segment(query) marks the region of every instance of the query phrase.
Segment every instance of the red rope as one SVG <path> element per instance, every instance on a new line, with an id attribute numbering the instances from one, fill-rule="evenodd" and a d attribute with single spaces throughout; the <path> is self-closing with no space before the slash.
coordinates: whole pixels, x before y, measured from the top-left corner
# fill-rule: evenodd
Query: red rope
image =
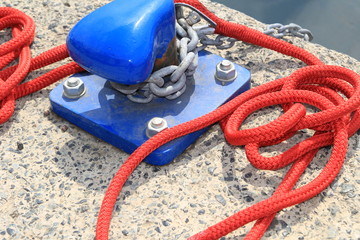
<path id="1" fill-rule="evenodd" d="M 13 39 L 0 45 L 0 124 L 7 122 L 14 112 L 16 99 L 37 91 L 67 76 L 83 70 L 80 66 L 73 62 L 62 66 L 51 71 L 31 81 L 21 84 L 28 74 L 30 72 L 61 60 L 68 57 L 67 49 L 65 45 L 58 46 L 34 58 L 31 58 L 30 45 L 33 40 L 35 32 L 35 25 L 32 19 L 21 11 L 15 9 L 4 7 L 0 7 L 0 30 L 7 28 L 12 28 Z M 6 68 L 8 65 L 18 58 L 18 65 Z"/>
<path id="2" fill-rule="evenodd" d="M 124 184 L 133 171 L 144 158 L 160 146 L 174 139 L 198 130 L 220 121 L 228 142 L 237 145 L 244 145 L 248 159 L 257 168 L 274 170 L 294 163 L 273 196 L 239 212 L 217 224 L 189 238 L 193 240 L 198 239 L 217 239 L 252 221 L 258 220 L 245 239 L 260 239 L 272 221 L 277 212 L 285 208 L 305 201 L 315 196 L 325 189 L 334 179 L 340 170 L 346 154 L 348 138 L 360 127 L 359 114 L 357 110 L 360 104 L 359 93 L 359 75 L 347 69 L 335 66 L 326 66 L 317 58 L 305 50 L 242 25 L 225 21 L 217 17 L 196 0 L 176 0 L 174 1 L 190 4 L 208 16 L 217 23 L 216 33 L 274 50 L 299 59 L 311 66 L 299 70 L 288 77 L 277 80 L 252 89 L 242 94 L 213 112 L 188 122 L 163 131 L 147 141 L 132 154 L 121 167 L 112 180 L 103 200 L 98 219 L 96 233 L 96 240 L 107 240 L 112 212 L 118 196 Z M 298 180 L 320 147 L 334 144 L 330 160 L 318 177 L 306 185 L 299 188 L 293 189 Z M 254 111 L 275 104 L 285 104 L 285 114 L 278 119 L 264 126 L 253 129 L 239 130 L 244 119 Z M 305 128 L 311 128 L 318 131 L 314 136 L 300 143 L 278 156 L 270 158 L 265 158 L 259 154 L 259 147 L 276 144 L 294 135 L 296 131 Z M 300 104 L 290 105 L 294 102 L 306 103 L 323 110 L 317 113 L 305 116 L 307 110 Z M 341 92 L 349 99 L 345 101 L 337 92 Z"/>
<path id="3" fill-rule="evenodd" d="M 118 195 L 127 179 L 144 158 L 160 146 L 174 139 L 219 122 L 229 143 L 236 145 L 245 145 L 246 154 L 251 164 L 260 169 L 276 170 L 292 163 L 292 166 L 275 192 L 271 197 L 239 212 L 188 239 L 217 239 L 252 221 L 257 221 L 245 239 L 260 239 L 272 221 L 278 211 L 312 198 L 328 187 L 338 174 L 343 164 L 347 150 L 348 138 L 360 128 L 359 108 L 360 104 L 360 76 L 354 72 L 342 67 L 325 65 L 312 54 L 300 48 L 283 41 L 268 36 L 242 25 L 227 22 L 217 17 L 196 0 L 174 0 L 192 5 L 214 20 L 217 24 L 216 33 L 228 36 L 250 43 L 268 48 L 299 59 L 311 66 L 300 69 L 287 77 L 267 83 L 246 92 L 214 111 L 199 118 L 163 131 L 151 138 L 136 150 L 123 164 L 110 183 L 101 206 L 96 229 L 96 239 L 101 240 L 107 239 L 112 214 Z M 32 20 L 20 11 L 8 8 L 0 8 L 0 29 L 12 26 L 14 39 L 0 46 L 0 67 L 5 67 L 16 58 L 19 58 L 19 65 L 5 69 L 0 72 L 0 107 L 0 122 L 3 123 L 9 119 L 14 109 L 16 99 L 38 90 L 68 75 L 83 70 L 75 63 L 67 64 L 29 82 L 19 85 L 29 72 L 68 57 L 65 45 L 59 46 L 31 60 L 29 46 L 33 38 L 35 28 Z M 254 111 L 275 104 L 282 104 L 285 113 L 273 122 L 257 128 L 240 130 L 242 122 Z M 294 188 L 298 180 L 319 149 L 329 145 L 333 145 L 332 153 L 328 162 L 322 171 L 314 180 L 299 188 Z M 285 152 L 275 157 L 262 157 L 259 152 L 260 147 L 277 144 L 291 137 L 299 130 L 307 128 L 317 131 L 312 137 L 299 143 Z M 306 108 L 300 103 L 304 103 L 314 106 L 321 111 L 306 116 Z"/>

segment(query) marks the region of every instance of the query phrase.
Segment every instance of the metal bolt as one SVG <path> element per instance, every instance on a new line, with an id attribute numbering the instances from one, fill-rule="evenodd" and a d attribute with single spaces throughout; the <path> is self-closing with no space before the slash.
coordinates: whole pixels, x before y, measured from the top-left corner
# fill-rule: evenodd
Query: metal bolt
<path id="1" fill-rule="evenodd" d="M 234 63 L 228 60 L 224 60 L 217 64 L 216 69 L 215 78 L 221 82 L 223 86 L 226 82 L 229 82 L 234 81 L 237 77 L 237 72 Z"/>
<path id="2" fill-rule="evenodd" d="M 70 77 L 72 78 L 67 79 L 66 84 L 70 87 L 74 87 L 78 85 L 80 83 L 79 78 L 74 77 Z"/>
<path id="3" fill-rule="evenodd" d="M 222 60 L 224 61 L 220 62 L 220 69 L 223 70 L 227 70 L 231 69 L 232 63 L 228 60 Z"/>
<path id="4" fill-rule="evenodd" d="M 81 97 L 85 92 L 85 86 L 83 82 L 80 78 L 74 77 L 70 77 L 64 82 L 63 87 L 63 91 L 64 89 L 63 95 L 68 98 L 75 99 Z"/>
<path id="5" fill-rule="evenodd" d="M 150 138 L 152 137 L 163 130 L 167 128 L 168 128 L 167 122 L 165 119 L 157 117 L 154 117 L 148 122 L 146 131 L 146 135 Z"/>
<path id="6" fill-rule="evenodd" d="M 150 122 L 152 127 L 157 128 L 161 128 L 164 124 L 165 120 L 161 118 L 153 118 L 151 122 Z"/>

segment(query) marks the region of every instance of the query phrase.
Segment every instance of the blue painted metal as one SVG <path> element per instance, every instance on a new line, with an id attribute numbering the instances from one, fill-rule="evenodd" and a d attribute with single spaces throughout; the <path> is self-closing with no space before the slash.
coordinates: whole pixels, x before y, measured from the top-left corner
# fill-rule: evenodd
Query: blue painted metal
<path id="1" fill-rule="evenodd" d="M 170 42 L 175 36 L 175 17 L 174 4 L 173 0 L 134 0 L 128 1 L 120 0 L 116 0 L 91 13 L 76 24 L 70 32 L 67 39 L 67 46 L 71 57 L 86 70 L 92 73 L 119 83 L 131 85 L 145 81 L 150 75 L 153 69 L 154 62 L 163 56 L 167 49 Z"/>
<path id="2" fill-rule="evenodd" d="M 95 75 L 89 74 L 77 74 L 84 82 L 87 89 L 85 95 L 78 99 L 68 99 L 63 96 L 63 83 L 56 87 L 50 94 L 50 98 L 53 110 L 59 115 L 92 134 L 117 147 L 129 153 L 131 153 L 148 139 L 146 136 L 146 127 L 149 120 L 154 117 L 162 117 L 166 119 L 170 127 L 183 123 L 211 112 L 230 99 L 249 89 L 250 85 L 250 72 L 246 69 L 236 64 L 235 65 L 238 72 L 238 76 L 236 80 L 223 86 L 220 82 L 216 81 L 214 77 L 216 66 L 223 58 L 202 50 L 199 54 L 199 65 L 194 75 L 194 81 L 188 81 L 186 91 L 182 96 L 175 100 L 169 100 L 162 98 L 155 99 L 151 102 L 147 104 L 138 104 L 130 101 L 123 95 L 112 88 L 107 80 Z M 156 165 L 163 165 L 170 162 L 196 140 L 196 139 L 208 129 L 203 129 L 172 141 L 159 148 L 149 155 L 144 161 Z"/>

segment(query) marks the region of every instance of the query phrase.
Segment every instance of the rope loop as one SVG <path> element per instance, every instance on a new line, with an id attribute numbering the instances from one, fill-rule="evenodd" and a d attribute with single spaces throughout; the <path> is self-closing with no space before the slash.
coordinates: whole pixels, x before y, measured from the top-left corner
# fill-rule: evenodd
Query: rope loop
<path id="1" fill-rule="evenodd" d="M 42 76 L 22 84 L 21 83 L 31 71 L 61 60 L 68 57 L 67 49 L 65 45 L 56 47 L 42 54 L 35 58 L 31 58 L 30 45 L 33 41 L 35 33 L 35 24 L 32 18 L 20 11 L 9 7 L 0 7 L 0 29 L 11 28 L 13 37 L 12 39 L 0 45 L 0 120 L 0 124 L 4 123 L 9 120 L 13 113 L 15 108 L 15 100 L 18 98 L 39 90 L 53 83 L 66 76 L 84 70 L 75 63 L 75 66 L 61 67 L 52 71 L 52 74 L 46 79 Z M 17 59 L 19 61 L 18 65 L 8 67 L 9 64 Z"/>
<path id="2" fill-rule="evenodd" d="M 226 121 L 223 121 L 222 126 L 226 139 L 230 144 L 237 145 L 245 145 L 246 154 L 249 161 L 257 168 L 267 170 L 276 170 L 294 162 L 310 152 L 321 147 L 332 144 L 334 140 L 335 122 L 340 121 L 346 123 L 351 123 L 350 115 L 360 107 L 360 102 L 357 95 L 359 91 L 359 84 L 360 80 L 359 76 L 353 72 L 341 67 L 324 65 L 316 65 L 303 68 L 296 71 L 288 77 L 282 79 L 283 85 L 281 90 L 276 90 L 255 95 L 242 104 L 242 106 L 236 109 Z M 273 105 L 282 105 L 285 113 L 277 119 L 265 125 L 250 129 L 240 129 L 242 124 L 246 118 L 254 112 Z M 260 154 L 260 147 L 278 144 L 290 138 L 298 131 L 306 128 L 315 130 L 317 131 L 314 136 L 299 143 L 279 155 L 271 157 L 265 157 Z M 319 112 L 306 115 L 306 107 L 302 104 L 307 104 L 319 109 Z M 332 79 L 326 88 L 326 83 L 319 82 L 319 79 Z M 346 100 L 337 92 L 339 91 L 349 98 Z"/>
<path id="3" fill-rule="evenodd" d="M 216 16 L 197 0 L 175 0 L 196 9 L 199 14 L 207 16 L 216 27 L 215 32 L 232 38 L 271 49 L 296 58 L 311 66 L 305 67 L 294 72 L 290 76 L 272 81 L 252 89 L 236 97 L 216 110 L 198 118 L 162 131 L 151 138 L 131 154 L 110 182 L 100 209 L 96 230 L 96 240 L 108 240 L 111 217 L 118 196 L 127 179 L 144 158 L 157 148 L 177 138 L 209 126 L 219 121 L 227 139 L 231 144 L 244 145 L 248 159 L 256 168 L 274 170 L 292 164 L 280 185 L 271 197 L 248 208 L 241 210 L 224 220 L 189 238 L 193 240 L 215 240 L 252 221 L 257 221 L 245 239 L 260 239 L 273 220 L 277 212 L 285 208 L 305 201 L 315 196 L 328 187 L 338 174 L 346 157 L 348 138 L 360 128 L 360 76 L 353 71 L 337 66 L 324 65 L 317 57 L 303 49 L 281 40 L 266 35 L 258 31 L 239 24 L 228 22 Z M 0 45 L 0 124 L 6 122 L 14 111 L 16 99 L 41 89 L 69 75 L 83 70 L 80 66 L 73 62 L 64 65 L 28 82 L 19 84 L 30 71 L 43 67 L 68 57 L 66 45 L 58 46 L 32 59 L 29 46 L 34 37 L 35 26 L 32 19 L 20 11 L 10 8 L 0 8 L 0 30 L 11 27 L 14 39 Z M 324 168 L 316 178 L 299 188 L 295 188 L 297 182 L 320 148 L 329 145 L 333 145 L 331 156 Z M 251 129 L 241 129 L 241 125 L 250 114 L 262 108 L 280 104 L 283 108 L 284 114 L 277 119 L 263 126 Z M 260 154 L 260 147 L 277 144 L 288 139 L 302 129 L 315 129 L 315 134 L 275 157 L 265 157 Z M 320 111 L 310 114 L 306 114 L 305 104 L 313 106 Z M 174 98 L 185 89 L 180 89 L 168 97 Z M 5 68 L 15 59 L 19 60 L 17 65 Z M 191 66 L 197 66 L 195 58 Z M 126 87 L 125 91 L 133 91 Z"/>
<path id="4" fill-rule="evenodd" d="M 212 112 L 201 117 L 160 132 L 137 149 L 121 167 L 111 182 L 103 200 L 98 218 L 96 233 L 96 240 L 108 240 L 108 233 L 113 209 L 118 195 L 127 179 L 139 163 L 149 154 L 158 147 L 174 139 L 206 127 L 219 121 L 227 139 L 231 144 L 244 145 L 248 159 L 256 168 L 274 170 L 292 164 L 282 183 L 271 197 L 239 212 L 199 233 L 188 239 L 195 240 L 215 240 L 227 234 L 252 221 L 257 221 L 245 239 L 260 239 L 273 220 L 277 212 L 284 208 L 303 202 L 315 196 L 325 189 L 335 178 L 339 172 L 346 156 L 348 137 L 355 133 L 360 127 L 360 114 L 358 110 L 360 103 L 360 76 L 352 71 L 341 67 L 324 65 L 318 58 L 305 50 L 281 40 L 275 39 L 258 31 L 239 24 L 228 22 L 216 16 L 197 0 L 174 0 L 193 7 L 216 23 L 216 33 L 274 50 L 281 53 L 297 58 L 310 66 L 298 70 L 289 76 L 270 82 L 249 90 Z M 297 182 L 320 148 L 333 144 L 333 150 L 329 160 L 322 172 L 313 180 L 300 188 L 294 189 Z M 257 110 L 275 104 L 283 106 L 284 114 L 269 124 L 253 129 L 240 129 L 241 125 L 248 115 Z M 314 135 L 277 156 L 269 158 L 263 157 L 259 151 L 259 147 L 277 144 L 291 137 L 299 130 L 308 128 L 316 131 Z M 306 115 L 306 107 L 302 104 L 308 104 L 318 108 L 318 112 Z"/>

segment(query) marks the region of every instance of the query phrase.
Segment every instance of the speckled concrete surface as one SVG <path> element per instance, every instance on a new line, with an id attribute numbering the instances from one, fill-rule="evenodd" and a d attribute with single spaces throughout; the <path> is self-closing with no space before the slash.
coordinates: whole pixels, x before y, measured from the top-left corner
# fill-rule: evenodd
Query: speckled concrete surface
<path id="1" fill-rule="evenodd" d="M 9 122 L 0 127 L 0 213 L 0 239 L 93 239 L 97 213 L 109 181 L 128 155 L 90 135 L 60 118 L 50 111 L 48 96 L 52 86 L 37 93 L 18 100 L 16 112 Z M 111 239 L 183 239 L 200 231 L 237 211 L 269 197 L 282 178 L 287 169 L 274 172 L 257 170 L 246 161 L 243 148 L 228 146 L 217 124 L 173 163 L 162 167 L 141 164 L 130 178 L 120 196 L 112 222 Z M 344 167 L 336 181 L 323 193 L 307 202 L 282 211 L 265 235 L 264 239 L 360 239 L 359 186 L 360 140 L 356 134 L 350 139 L 349 150 Z M 34 18 L 37 25 L 36 38 L 32 48 L 35 55 L 54 46 L 64 43 L 67 33 L 76 22 L 88 13 L 108 2 L 101 0 L 85 1 L 53 0 L 2 1 L 2 5 L 18 8 Z M 287 75 L 305 65 L 298 61 L 274 52 L 239 42 L 233 49 L 218 53 L 252 70 L 253 86 Z M 301 40 L 291 39 L 294 43 L 310 51 L 327 63 L 347 67 L 360 73 L 360 63 L 353 58 Z M 228 20 L 239 22 L 258 29 L 264 25 L 241 13 L 204 0 L 205 4 L 218 15 Z M 307 182 L 318 174 L 327 160 L 330 149 L 322 149 L 311 164 L 300 184 Z M 273 107 L 256 118 L 251 117 L 247 122 L 249 127 L 267 122 L 281 112 Z M 241 239 L 251 225 L 247 225 L 224 238 L 228 240 Z M 275 148 L 264 149 L 264 154 L 274 154 L 287 148 L 288 144 L 281 144 Z M 306 132 L 297 135 L 290 141 L 289 145 L 306 136 Z M 31 77 L 38 76 L 51 68 L 34 72 Z M 2 41 L 7 32 L 0 32 Z"/>

